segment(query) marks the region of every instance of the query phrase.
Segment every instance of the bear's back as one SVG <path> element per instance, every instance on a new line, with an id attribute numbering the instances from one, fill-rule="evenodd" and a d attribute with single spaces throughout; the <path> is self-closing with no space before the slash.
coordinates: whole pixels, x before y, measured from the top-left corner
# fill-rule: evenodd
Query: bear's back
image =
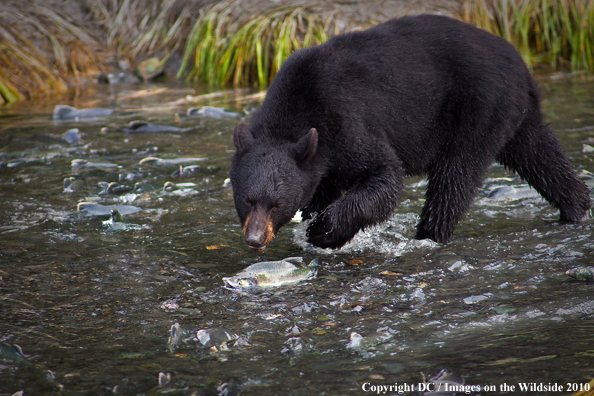
<path id="1" fill-rule="evenodd" d="M 297 51 L 285 62 L 269 89 L 263 106 L 254 116 L 251 130 L 255 137 L 264 137 L 271 140 L 296 142 L 312 127 L 318 129 L 322 150 L 326 146 L 348 149 L 347 144 L 366 138 L 387 140 L 407 165 L 407 174 L 422 173 L 433 156 L 456 129 L 454 125 L 465 112 L 459 110 L 471 103 L 478 103 L 485 112 L 511 114 L 510 122 L 518 122 L 531 97 L 538 95 L 527 68 L 513 46 L 502 39 L 470 25 L 447 17 L 426 15 L 392 20 L 367 30 L 339 35 L 321 45 Z"/>

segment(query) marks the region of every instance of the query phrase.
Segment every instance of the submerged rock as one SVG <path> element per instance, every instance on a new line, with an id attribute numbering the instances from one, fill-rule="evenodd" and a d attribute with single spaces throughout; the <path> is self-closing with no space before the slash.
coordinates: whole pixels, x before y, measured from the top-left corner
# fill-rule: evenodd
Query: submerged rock
<path id="1" fill-rule="evenodd" d="M 310 350 L 314 347 L 314 341 L 310 338 L 303 336 L 298 337 L 292 337 L 286 340 L 284 344 L 286 346 L 281 349 L 281 353 L 289 354 L 294 355 L 298 355 Z"/>
<path id="2" fill-rule="evenodd" d="M 0 342 L 0 357 L 7 360 L 17 362 L 23 360 L 25 357 L 20 346 L 16 344 L 11 344 L 4 342 Z"/>
<path id="3" fill-rule="evenodd" d="M 162 388 L 167 386 L 170 384 L 171 380 L 171 373 L 160 372 L 158 376 L 158 387 Z"/>
<path id="4" fill-rule="evenodd" d="M 389 333 L 383 332 L 377 332 L 368 336 L 364 337 L 359 334 L 355 332 L 351 332 L 350 336 L 350 340 L 346 347 L 350 349 L 353 349 L 365 351 L 369 351 L 374 349 L 379 345 L 386 343 L 392 337 Z"/>
<path id="5" fill-rule="evenodd" d="M 118 167 L 119 165 L 111 163 L 101 163 L 89 162 L 88 160 L 82 159 L 75 159 L 71 161 L 71 164 L 72 168 L 109 168 Z"/>
<path id="6" fill-rule="evenodd" d="M 168 348 L 171 353 L 174 353 L 176 349 L 180 344 L 181 338 L 184 332 L 179 323 L 176 323 L 171 326 L 170 332 L 170 336 L 168 340 Z"/>
<path id="7" fill-rule="evenodd" d="M 148 157 L 139 161 L 139 165 L 153 165 L 160 166 L 175 165 L 179 165 L 185 163 L 197 162 L 202 161 L 208 158 L 181 158 L 167 159 L 163 159 L 156 157 Z"/>
<path id="8" fill-rule="evenodd" d="M 235 340 L 239 338 L 238 334 L 231 333 L 223 329 L 219 328 L 214 328 L 212 329 L 202 329 L 197 331 L 197 337 L 201 344 L 206 347 L 217 347 L 227 343 L 229 341 Z"/>
<path id="9" fill-rule="evenodd" d="M 64 179 L 63 186 L 63 192 L 68 193 L 84 191 L 84 182 L 81 180 L 77 179 L 74 177 L 69 177 Z"/>
<path id="10" fill-rule="evenodd" d="M 474 295 L 464 298 L 463 301 L 466 304 L 476 304 L 489 299 L 493 297 L 492 293 L 487 292 L 481 295 Z"/>
<path id="11" fill-rule="evenodd" d="M 61 136 L 62 140 L 63 140 L 70 144 L 74 144 L 80 140 L 79 130 L 78 128 L 74 128 L 67 131 Z"/>
<path id="12" fill-rule="evenodd" d="M 204 106 L 200 108 L 191 108 L 187 110 L 187 115 L 190 116 L 198 115 L 203 116 L 220 119 L 221 118 L 238 118 L 242 116 L 241 114 L 229 111 L 223 108 L 220 108 L 208 106 Z"/>
<path id="13" fill-rule="evenodd" d="M 169 181 L 164 184 L 162 191 L 164 193 L 173 193 L 177 195 L 184 195 L 196 193 L 195 186 L 196 188 L 196 184 L 191 182 L 179 183 L 174 183 Z"/>
<path id="14" fill-rule="evenodd" d="M 192 175 L 197 173 L 201 170 L 201 166 L 199 165 L 194 165 L 184 166 L 180 165 L 180 168 L 174 172 L 173 172 L 171 176 L 174 177 L 178 177 Z"/>
<path id="15" fill-rule="evenodd" d="M 128 185 L 117 183 L 119 182 L 111 182 L 106 185 L 103 190 L 98 193 L 98 195 L 110 195 L 123 194 L 132 191 L 133 187 Z"/>
<path id="16" fill-rule="evenodd" d="M 352 349 L 360 348 L 359 347 L 363 338 L 363 336 L 358 333 L 354 332 L 351 332 L 349 342 L 346 347 Z"/>
<path id="17" fill-rule="evenodd" d="M 79 202 L 77 209 L 81 214 L 85 214 L 91 216 L 111 216 L 113 210 L 117 210 L 120 215 L 126 215 L 138 212 L 144 209 L 131 205 L 109 205 L 105 206 L 100 204 L 89 202 Z"/>
<path id="18" fill-rule="evenodd" d="M 567 270 L 566 273 L 567 275 L 575 279 L 587 281 L 593 281 L 594 279 L 594 267 L 578 267 Z"/>
<path id="19" fill-rule="evenodd" d="M 136 180 L 140 179 L 145 176 L 144 175 L 139 173 L 135 173 L 125 172 L 124 173 L 120 173 L 118 176 L 118 182 L 120 183 L 133 182 Z"/>
<path id="20" fill-rule="evenodd" d="M 124 131 L 128 133 L 151 133 L 174 132 L 183 132 L 187 130 L 185 129 L 174 126 L 164 125 L 159 125 L 150 123 L 143 121 L 132 121 L 127 128 L 124 128 Z"/>
<path id="21" fill-rule="evenodd" d="M 526 185 L 527 186 L 497 186 L 492 188 L 489 193 L 488 198 L 499 200 L 517 200 L 527 198 L 541 198 L 537 191 Z"/>
<path id="22" fill-rule="evenodd" d="M 75 120 L 85 118 L 97 118 L 109 116 L 114 112 L 110 109 L 99 108 L 79 109 L 74 107 L 65 105 L 57 105 L 54 110 L 52 120 Z"/>

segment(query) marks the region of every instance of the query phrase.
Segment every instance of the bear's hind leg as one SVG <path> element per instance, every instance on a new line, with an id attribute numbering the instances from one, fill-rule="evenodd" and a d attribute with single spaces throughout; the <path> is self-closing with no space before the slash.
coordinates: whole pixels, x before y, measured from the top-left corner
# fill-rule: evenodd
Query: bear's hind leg
<path id="1" fill-rule="evenodd" d="M 543 123 L 539 112 L 535 110 L 528 117 L 496 157 L 497 161 L 510 170 L 514 171 L 551 204 L 560 209 L 560 219 L 566 221 L 579 222 L 587 213 L 591 205 L 588 188 L 582 181 L 578 179 L 567 156 L 563 151 L 559 142 L 547 126 Z"/>

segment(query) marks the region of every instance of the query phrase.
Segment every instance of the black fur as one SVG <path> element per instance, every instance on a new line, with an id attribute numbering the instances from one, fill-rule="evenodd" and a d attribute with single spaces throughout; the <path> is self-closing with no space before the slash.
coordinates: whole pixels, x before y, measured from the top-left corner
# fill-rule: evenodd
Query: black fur
<path id="1" fill-rule="evenodd" d="M 428 175 L 426 201 L 417 230 L 417 238 L 429 238 L 442 243 L 450 241 L 456 226 L 470 206 L 489 166 L 495 160 L 515 171 L 561 212 L 562 220 L 580 221 L 590 207 L 589 190 L 575 175 L 557 140 L 544 123 L 539 104 L 539 92 L 528 70 L 516 50 L 504 40 L 470 25 L 445 17 L 425 15 L 395 19 L 365 31 L 340 35 L 319 46 L 297 51 L 285 62 L 269 89 L 263 105 L 255 114 L 249 128 L 242 124 L 235 129 L 234 140 L 237 150 L 232 162 L 231 177 L 237 211 L 245 229 L 249 212 L 266 212 L 274 225 L 274 233 L 302 207 L 305 219 L 314 218 L 308 229 L 308 241 L 317 246 L 335 248 L 342 246 L 360 230 L 384 220 L 393 212 L 403 188 L 403 178 L 407 175 Z M 253 231 L 251 247 L 263 248 L 263 237 Z"/>

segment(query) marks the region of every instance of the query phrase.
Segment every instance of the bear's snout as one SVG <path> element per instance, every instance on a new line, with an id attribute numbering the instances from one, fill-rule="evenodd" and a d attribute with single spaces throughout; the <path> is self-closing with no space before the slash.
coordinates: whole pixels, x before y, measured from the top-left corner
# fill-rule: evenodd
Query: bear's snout
<path id="1" fill-rule="evenodd" d="M 243 227 L 243 231 L 246 244 L 252 249 L 257 250 L 261 250 L 275 237 L 274 224 L 269 214 L 264 211 L 258 210 L 252 212 L 247 216 Z"/>

